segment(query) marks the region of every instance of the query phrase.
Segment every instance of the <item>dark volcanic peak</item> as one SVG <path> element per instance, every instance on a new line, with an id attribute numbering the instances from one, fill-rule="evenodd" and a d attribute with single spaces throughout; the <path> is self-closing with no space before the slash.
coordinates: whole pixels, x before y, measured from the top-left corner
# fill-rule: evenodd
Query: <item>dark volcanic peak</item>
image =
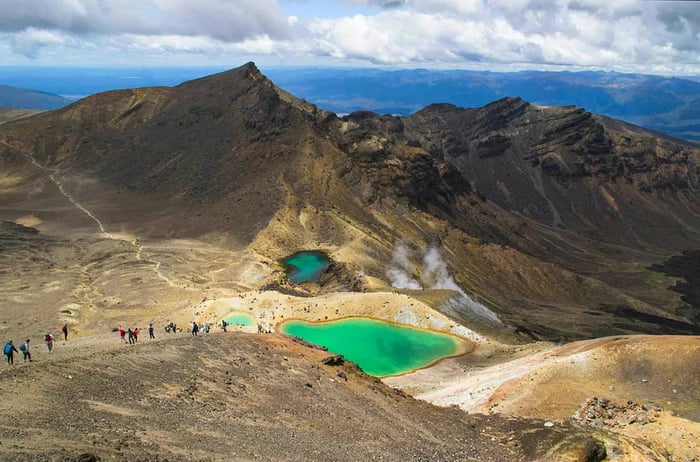
<path id="1" fill-rule="evenodd" d="M 625 206 L 635 199 L 615 197 L 617 193 L 637 195 L 664 189 L 675 194 L 682 192 L 695 194 L 698 187 L 697 161 L 699 151 L 689 143 L 657 137 L 644 130 L 627 130 L 621 125 L 612 125 L 578 107 L 542 107 L 531 105 L 518 98 L 506 98 L 477 109 L 459 109 L 449 105 L 434 105 L 406 118 L 404 122 L 408 136 L 426 149 L 434 158 L 454 165 L 476 189 L 502 207 L 544 222 L 579 230 L 587 228 L 592 231 L 619 218 Z M 600 193 L 599 203 L 591 211 L 586 211 L 591 202 Z M 601 214 L 610 216 L 600 222 Z"/>
<path id="2" fill-rule="evenodd" d="M 261 74 L 253 64 L 249 63 L 237 69 L 185 83 L 179 86 L 120 90 L 93 95 L 57 112 L 36 117 L 14 125 L 0 136 L 15 139 L 25 152 L 33 152 L 37 162 L 50 168 L 96 176 L 112 187 L 147 196 L 175 198 L 193 206 L 208 205 L 200 214 L 214 216 L 216 223 L 202 218 L 196 227 L 219 229 L 233 227 L 249 237 L 269 220 L 281 199 L 279 176 L 293 172 L 299 147 L 309 135 L 308 115 L 304 102 L 294 102 Z"/>

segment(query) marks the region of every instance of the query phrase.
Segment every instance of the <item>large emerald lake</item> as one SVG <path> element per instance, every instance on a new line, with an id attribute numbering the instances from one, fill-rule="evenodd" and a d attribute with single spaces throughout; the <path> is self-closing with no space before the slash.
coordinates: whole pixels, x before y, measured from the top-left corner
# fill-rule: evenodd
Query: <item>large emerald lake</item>
<path id="1" fill-rule="evenodd" d="M 326 254 L 316 251 L 302 251 L 294 254 L 282 260 L 282 262 L 287 269 L 287 275 L 294 283 L 314 282 L 318 281 L 321 273 L 330 265 L 330 260 Z"/>
<path id="2" fill-rule="evenodd" d="M 279 326 L 281 332 L 298 337 L 315 344 L 327 347 L 330 352 L 343 355 L 347 359 L 357 364 L 368 374 L 376 376 L 387 376 L 401 374 L 424 367 L 442 358 L 466 353 L 468 346 L 466 341 L 454 336 L 433 331 L 394 324 L 366 318 L 346 318 L 341 320 L 313 323 L 300 320 L 286 321 Z"/>

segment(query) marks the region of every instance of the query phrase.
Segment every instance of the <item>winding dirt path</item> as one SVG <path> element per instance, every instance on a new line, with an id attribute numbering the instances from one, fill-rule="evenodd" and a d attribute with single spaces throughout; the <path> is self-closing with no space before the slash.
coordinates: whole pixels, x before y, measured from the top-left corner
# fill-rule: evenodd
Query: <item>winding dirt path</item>
<path id="1" fill-rule="evenodd" d="M 151 264 L 158 278 L 165 282 L 169 287 L 187 290 L 194 290 L 192 288 L 176 283 L 166 276 L 161 270 L 162 262 L 151 259 L 144 259 L 142 256 L 144 246 L 139 244 L 137 239 L 129 240 L 121 238 L 109 232 L 101 221 L 89 210 L 75 199 L 64 187 L 63 183 L 56 178 L 60 170 L 43 165 L 37 161 L 31 152 L 21 147 L 13 145 L 4 140 L 0 140 L 0 143 L 23 154 L 30 162 L 42 172 L 46 172 L 48 177 L 66 199 L 75 207 L 85 214 L 95 222 L 100 232 L 105 238 L 118 241 L 127 242 L 134 247 L 134 253 L 136 261 L 142 261 Z"/>

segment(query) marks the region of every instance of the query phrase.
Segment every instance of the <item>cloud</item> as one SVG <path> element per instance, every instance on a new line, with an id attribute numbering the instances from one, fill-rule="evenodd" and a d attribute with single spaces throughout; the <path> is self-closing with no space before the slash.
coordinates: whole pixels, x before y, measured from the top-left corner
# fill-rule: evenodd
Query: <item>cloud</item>
<path id="1" fill-rule="evenodd" d="M 59 48 L 67 45 L 68 40 L 63 35 L 40 29 L 29 28 L 19 33 L 9 36 L 9 41 L 10 45 L 16 52 L 34 59 L 43 47 L 52 46 L 50 47 Z"/>
<path id="2" fill-rule="evenodd" d="M 662 71 L 675 68 L 679 72 L 697 71 L 700 64 L 700 38 L 697 31 L 699 10 L 696 5 L 679 9 L 657 2 L 641 3 L 635 0 L 404 0 L 400 8 L 386 9 L 372 16 L 359 16 L 311 21 L 308 26 L 319 45 L 316 49 L 339 59 L 357 59 L 375 63 L 397 65 L 496 65 L 520 68 L 544 67 L 592 67 L 602 69 L 636 71 Z M 382 4 L 368 0 L 364 4 Z"/>
<path id="3" fill-rule="evenodd" d="M 382 65 L 410 67 L 450 67 L 485 68 L 495 70 L 585 68 L 666 73 L 700 73 L 700 9 L 695 2 L 643 2 L 634 0 L 241 0 L 53 0 L 49 9 L 46 0 L 0 0 L 0 51 L 9 47 L 16 53 L 37 58 L 72 54 L 75 59 L 87 48 L 97 49 L 108 41 L 112 59 L 142 48 L 177 62 L 182 53 L 201 60 L 217 59 L 221 62 L 240 62 L 244 57 L 265 62 Z M 312 8 L 324 8 L 316 15 L 307 14 Z M 339 8 L 341 3 L 359 8 Z"/>
<path id="4" fill-rule="evenodd" d="M 72 34 L 91 34 L 98 35 L 121 34 L 205 36 L 224 41 L 234 41 L 250 39 L 263 35 L 283 39 L 289 34 L 289 25 L 276 0 L 124 0 L 117 2 L 110 0 L 53 0 L 49 3 L 45 0 L 0 0 L 0 31 L 17 32 L 32 28 L 56 31 Z"/>
<path id="5" fill-rule="evenodd" d="M 696 2 L 689 2 L 666 2 L 658 5 L 657 17 L 667 34 L 666 38 L 682 51 L 690 51 L 697 50 L 700 39 L 700 5 Z"/>

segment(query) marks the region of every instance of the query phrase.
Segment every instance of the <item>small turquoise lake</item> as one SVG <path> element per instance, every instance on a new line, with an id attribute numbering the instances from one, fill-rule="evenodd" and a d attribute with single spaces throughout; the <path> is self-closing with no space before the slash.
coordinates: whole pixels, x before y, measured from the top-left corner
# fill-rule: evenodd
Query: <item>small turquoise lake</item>
<path id="1" fill-rule="evenodd" d="M 316 251 L 301 251 L 283 259 L 282 263 L 287 270 L 287 277 L 295 283 L 314 282 L 318 281 L 322 272 L 330 265 L 330 259 L 326 254 Z"/>
<path id="2" fill-rule="evenodd" d="M 357 364 L 368 374 L 379 377 L 403 374 L 426 366 L 440 359 L 466 353 L 470 347 L 467 342 L 455 336 L 433 331 L 405 326 L 367 318 L 346 318 L 340 320 L 314 323 L 300 320 L 292 320 L 281 323 L 278 327 L 281 332 L 301 338 L 312 343 L 326 347 L 329 352 L 342 355 L 347 359 Z"/>
<path id="3" fill-rule="evenodd" d="M 242 312 L 234 312 L 224 317 L 224 319 L 229 325 L 234 326 L 238 325 L 249 326 L 255 326 L 255 321 L 252 315 L 248 313 Z"/>

